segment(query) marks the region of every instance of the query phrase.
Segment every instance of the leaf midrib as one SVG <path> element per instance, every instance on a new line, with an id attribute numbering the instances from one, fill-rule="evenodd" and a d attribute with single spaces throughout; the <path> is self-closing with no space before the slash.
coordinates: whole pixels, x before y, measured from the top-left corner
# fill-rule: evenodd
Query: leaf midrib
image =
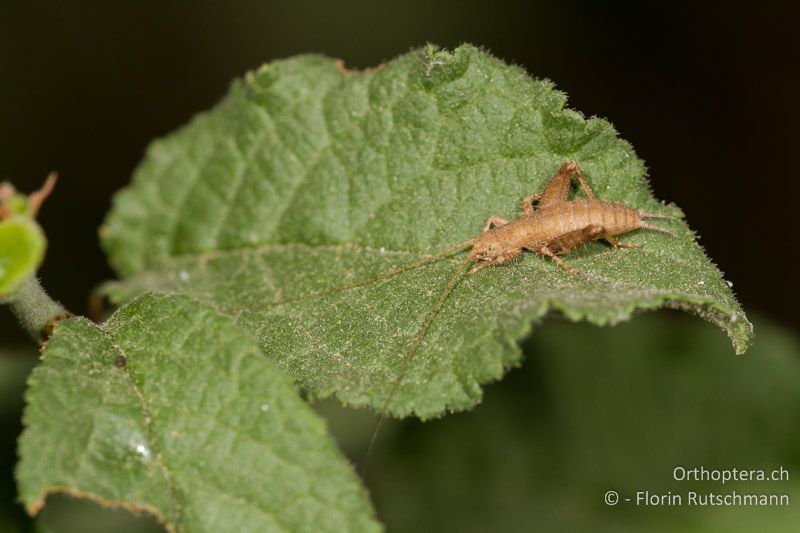
<path id="1" fill-rule="evenodd" d="M 144 270 L 127 279 L 134 279 L 138 277 L 158 276 L 173 266 L 178 267 L 181 262 L 192 262 L 200 265 L 206 260 L 246 254 L 269 252 L 278 252 L 291 249 L 325 250 L 354 250 L 367 253 L 378 253 L 397 257 L 402 256 L 421 260 L 434 257 L 436 253 L 432 254 L 408 250 L 390 250 L 352 243 L 314 245 L 302 243 L 276 243 L 250 247 L 244 247 L 173 256 L 155 267 Z M 649 293 L 654 296 L 666 297 L 673 295 L 718 305 L 710 296 L 685 291 L 677 292 L 673 289 L 649 288 L 640 286 L 631 282 L 625 282 L 588 271 L 582 274 L 590 281 L 600 281 L 623 289 Z M 231 307 L 225 310 L 217 310 L 225 314 L 233 312 L 238 314 L 254 310 L 260 307 L 271 307 L 296 302 L 296 297 L 285 301 L 280 301 L 248 308 L 238 307 Z M 682 257 L 662 253 L 639 246 L 636 251 L 667 259 L 678 264 L 692 265 Z M 456 265 L 460 260 L 444 257 L 440 261 Z M 625 253 L 618 250 L 605 250 L 594 255 L 603 255 L 611 253 Z M 319 295 L 310 296 L 304 300 L 327 296 L 328 292 Z M 371 283 L 366 283 L 352 289 L 356 289 L 371 285 Z M 332 289 L 335 287 L 324 287 L 319 290 Z M 388 278 L 382 278 L 374 282 L 382 281 Z M 726 306 L 719 309 L 729 310 Z M 547 308 L 554 308 L 551 304 Z"/>

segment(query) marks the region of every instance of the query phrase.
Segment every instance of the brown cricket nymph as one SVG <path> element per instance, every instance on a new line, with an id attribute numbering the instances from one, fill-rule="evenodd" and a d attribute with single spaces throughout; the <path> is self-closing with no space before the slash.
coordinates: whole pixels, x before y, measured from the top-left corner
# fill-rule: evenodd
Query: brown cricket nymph
<path id="1" fill-rule="evenodd" d="M 619 204 L 597 199 L 586 182 L 577 164 L 573 161 L 566 161 L 542 193 L 529 195 L 522 202 L 523 215 L 512 222 L 494 215 L 486 221 L 482 233 L 464 245 L 471 246 L 469 259 L 478 263 L 468 273 L 473 273 L 487 267 L 499 265 L 518 257 L 525 249 L 548 257 L 566 270 L 576 272 L 558 256 L 566 254 L 593 240 L 604 239 L 613 246 L 631 248 L 637 245 L 617 241 L 616 236 L 638 229 L 646 229 L 675 235 L 672 231 L 648 224 L 643 219 L 671 219 L 669 216 L 644 212 Z M 573 172 L 588 197 L 587 199 L 567 200 Z M 538 205 L 534 208 L 533 201 L 538 201 Z"/>
<path id="2" fill-rule="evenodd" d="M 390 403 L 425 336 L 461 277 L 470 265 L 475 264 L 467 273 L 472 274 L 485 268 L 500 265 L 520 256 L 525 249 L 545 256 L 564 269 L 572 273 L 578 272 L 559 258 L 594 240 L 604 239 L 614 247 L 631 248 L 638 245 L 617 241 L 617 236 L 639 229 L 645 229 L 675 235 L 671 230 L 648 224 L 644 219 L 673 219 L 674 217 L 641 211 L 621 204 L 597 199 L 587 183 L 576 161 L 566 161 L 542 192 L 525 197 L 522 202 L 522 216 L 512 222 L 496 215 L 489 217 L 479 235 L 444 251 L 412 264 L 402 266 L 375 278 L 335 289 L 354 288 L 432 263 L 455 253 L 469 249 L 469 253 L 452 275 L 420 327 L 410 346 L 399 373 L 385 401 L 366 453 L 368 458 L 381 424 L 388 413 Z M 573 173 L 588 198 L 568 200 Z"/>

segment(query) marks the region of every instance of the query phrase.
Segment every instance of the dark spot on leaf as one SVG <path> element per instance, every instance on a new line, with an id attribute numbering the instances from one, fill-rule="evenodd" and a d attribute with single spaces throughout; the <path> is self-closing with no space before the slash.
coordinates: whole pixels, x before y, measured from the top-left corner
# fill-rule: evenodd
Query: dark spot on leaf
<path id="1" fill-rule="evenodd" d="M 127 361 L 126 357 L 122 355 L 119 355 L 115 360 L 115 366 L 118 368 L 122 368 L 126 365 Z"/>

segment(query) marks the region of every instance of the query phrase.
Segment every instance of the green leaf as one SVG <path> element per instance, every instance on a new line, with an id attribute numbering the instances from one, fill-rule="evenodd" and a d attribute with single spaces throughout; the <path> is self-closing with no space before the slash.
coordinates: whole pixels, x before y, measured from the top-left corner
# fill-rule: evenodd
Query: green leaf
<path id="1" fill-rule="evenodd" d="M 21 216 L 16 216 L 0 222 L 0 298 L 12 295 L 26 279 L 33 275 L 43 259 L 46 247 L 46 240 L 41 229 L 35 221 Z"/>
<path id="2" fill-rule="evenodd" d="M 488 390 L 484 402 L 470 413 L 424 425 L 412 420 L 387 422 L 371 457 L 368 482 L 378 512 L 389 531 L 478 531 L 707 532 L 750 531 L 795 532 L 800 521 L 800 484 L 795 473 L 800 467 L 800 345 L 797 335 L 766 320 L 754 320 L 760 334 L 747 356 L 732 361 L 722 334 L 678 314 L 647 315 L 611 329 L 551 320 L 524 344 L 525 366 Z M 786 469 L 789 480 L 721 482 L 673 479 L 674 467 L 717 469 Z M 789 494 L 790 506 L 763 508 L 740 506 L 688 507 L 687 492 L 727 494 L 734 490 L 740 494 Z M 329 424 L 334 435 L 361 433 L 352 451 L 360 454 L 374 424 L 368 419 L 356 430 L 352 411 L 327 405 Z M 646 490 L 658 495 L 669 492 L 683 496 L 683 507 L 635 507 L 636 492 Z M 603 504 L 603 494 L 613 488 L 622 498 L 616 507 Z"/>
<path id="3" fill-rule="evenodd" d="M 24 422 L 27 427 L 20 441 L 20 461 L 17 473 L 21 498 L 30 513 L 37 513 L 49 492 L 64 492 L 111 505 L 150 512 L 171 530 L 182 531 L 321 531 L 379 531 L 365 493 L 328 434 L 323 423 L 297 395 L 291 380 L 262 355 L 258 346 L 230 320 L 186 298 L 147 295 L 123 307 L 102 327 L 81 318 L 62 322 L 46 346 L 42 362 L 30 378 Z"/>
<path id="4" fill-rule="evenodd" d="M 368 279 L 450 247 L 477 234 L 489 215 L 516 217 L 521 197 L 541 190 L 565 160 L 576 159 L 599 198 L 679 217 L 680 211 L 651 197 L 643 164 L 609 124 L 565 108 L 565 96 L 551 87 L 467 44 L 451 52 L 428 49 L 407 54 L 376 70 L 353 74 L 326 57 L 304 56 L 269 64 L 235 82 L 229 95 L 216 107 L 150 147 L 129 188 L 118 194 L 102 231 L 104 248 L 123 280 L 104 289 L 118 303 L 149 289 L 189 295 L 231 316 L 256 336 L 265 351 L 313 397 L 335 395 L 345 403 L 381 408 L 389 398 L 420 327 L 461 258 L 454 258 L 352 289 L 330 292 L 325 290 Z M 466 409 L 480 400 L 482 383 L 498 379 L 521 359 L 517 343 L 547 311 L 558 310 L 571 319 L 609 325 L 629 318 L 638 308 L 679 307 L 717 323 L 731 336 L 737 352 L 744 352 L 752 329 L 718 269 L 709 262 L 684 221 L 669 223 L 677 237 L 638 231 L 626 239 L 644 246 L 633 250 L 611 250 L 596 242 L 567 260 L 584 274 L 574 277 L 532 253 L 510 266 L 485 270 L 460 281 L 430 328 L 388 408 L 394 415 L 436 416 L 448 409 Z"/>

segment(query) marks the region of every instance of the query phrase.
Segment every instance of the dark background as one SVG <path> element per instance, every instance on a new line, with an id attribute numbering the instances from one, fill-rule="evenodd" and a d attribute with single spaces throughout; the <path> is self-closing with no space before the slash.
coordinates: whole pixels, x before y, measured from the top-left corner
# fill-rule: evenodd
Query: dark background
<path id="1" fill-rule="evenodd" d="M 0 9 L 0 177 L 13 180 L 22 190 L 33 190 L 53 168 L 62 174 L 57 191 L 40 216 L 50 239 L 50 249 L 41 275 L 50 293 L 76 312 L 86 312 L 86 295 L 96 283 L 113 276 L 99 248 L 96 230 L 108 209 L 112 193 L 125 185 L 149 141 L 174 129 L 221 98 L 232 79 L 265 62 L 303 52 L 316 52 L 343 58 L 350 67 L 371 67 L 429 41 L 449 48 L 466 41 L 483 46 L 502 59 L 522 65 L 534 76 L 550 78 L 569 95 L 570 105 L 584 113 L 608 118 L 646 161 L 656 197 L 681 205 L 711 258 L 721 267 L 747 310 L 755 310 L 796 328 L 800 320 L 788 305 L 800 296 L 796 265 L 788 258 L 797 246 L 797 199 L 800 188 L 793 157 L 797 149 L 797 104 L 800 93 L 800 12 L 787 3 L 644 2 L 556 1 L 544 2 L 408 1 L 392 3 L 352 0 L 336 3 L 292 2 L 154 2 L 116 3 L 2 2 Z M 17 334 L 6 311 L 2 311 L 2 336 Z"/>
<path id="2" fill-rule="evenodd" d="M 147 143 L 177 127 L 221 98 L 232 79 L 265 62 L 303 52 L 317 52 L 344 59 L 350 68 L 371 67 L 428 42 L 450 48 L 467 41 L 484 47 L 502 59 L 522 65 L 534 76 L 548 78 L 569 95 L 570 107 L 609 119 L 647 163 L 655 196 L 680 205 L 711 258 L 726 274 L 745 309 L 796 329 L 800 320 L 789 306 L 800 297 L 795 256 L 800 180 L 793 162 L 797 147 L 798 96 L 800 92 L 800 12 L 789 2 L 628 2 L 558 1 L 536 2 L 424 1 L 384 2 L 353 0 L 335 3 L 297 2 L 57 2 L 0 2 L 0 179 L 11 179 L 23 191 L 35 190 L 50 170 L 59 170 L 61 181 L 39 217 L 51 243 L 41 276 L 49 293 L 77 313 L 85 313 L 88 292 L 98 283 L 113 276 L 98 245 L 96 231 L 108 209 L 112 193 L 126 184 Z M 26 340 L 6 309 L 0 309 L 0 342 Z M 3 428 L 15 436 L 20 429 L 11 422 Z"/>

